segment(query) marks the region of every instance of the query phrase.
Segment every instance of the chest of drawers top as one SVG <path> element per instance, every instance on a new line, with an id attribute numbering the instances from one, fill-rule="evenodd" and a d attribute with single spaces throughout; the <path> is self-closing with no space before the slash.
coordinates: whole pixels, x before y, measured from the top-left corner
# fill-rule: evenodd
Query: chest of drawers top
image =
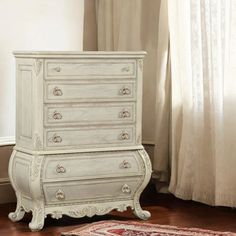
<path id="1" fill-rule="evenodd" d="M 141 145 L 141 115 L 142 93 L 142 75 L 143 59 L 146 52 L 13 52 L 16 58 L 17 74 L 17 114 L 16 147 L 23 152 L 25 148 L 29 152 L 46 152 L 46 153 L 82 151 L 89 149 L 102 149 L 106 148 L 111 149 L 134 149 Z"/>
<path id="2" fill-rule="evenodd" d="M 13 53 L 16 58 L 67 58 L 65 59 L 72 58 L 100 58 L 136 58 L 134 59 L 140 58 L 144 58 L 147 52 L 143 51 L 14 51 Z"/>

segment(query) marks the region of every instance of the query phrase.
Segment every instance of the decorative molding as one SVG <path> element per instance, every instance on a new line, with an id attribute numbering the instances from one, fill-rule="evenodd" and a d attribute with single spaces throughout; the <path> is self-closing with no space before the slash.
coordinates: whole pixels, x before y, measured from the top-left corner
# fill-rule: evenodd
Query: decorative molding
<path id="1" fill-rule="evenodd" d="M 15 145 L 15 136 L 7 136 L 3 137 L 0 137 L 0 146 L 2 146 Z"/>
<path id="2" fill-rule="evenodd" d="M 146 180 L 147 178 L 149 182 L 151 175 L 152 171 L 152 167 L 149 156 L 148 156 L 147 152 L 143 149 L 142 150 L 138 150 L 139 153 L 143 158 L 145 164 L 146 172 L 147 172 L 145 176 Z"/>
<path id="3" fill-rule="evenodd" d="M 40 73 L 41 68 L 42 64 L 43 63 L 41 59 L 36 59 L 34 62 L 34 68 L 36 76 Z"/>
<path id="4" fill-rule="evenodd" d="M 65 214 L 75 218 L 79 218 L 84 217 L 86 216 L 91 217 L 95 215 L 102 215 L 106 214 L 115 209 L 120 212 L 127 210 L 127 207 L 131 206 L 128 204 L 121 204 L 117 206 L 111 206 L 102 207 L 98 206 L 90 206 L 84 207 L 80 209 L 77 209 L 73 211 L 68 211 L 68 213 L 65 213 Z M 59 212 L 59 215 L 63 213 Z"/>
<path id="5" fill-rule="evenodd" d="M 34 181 L 38 178 L 40 174 L 40 170 L 41 166 L 44 156 L 35 156 L 31 159 L 33 159 L 31 170 L 31 172 L 30 177 L 31 175 L 31 180 Z"/>
<path id="6" fill-rule="evenodd" d="M 143 71 L 143 60 L 142 59 L 140 60 L 139 58 L 138 63 L 138 65 L 141 71 Z"/>
<path id="7" fill-rule="evenodd" d="M 51 213 L 51 217 L 54 219 L 58 219 L 62 218 L 63 215 L 62 211 L 54 211 Z"/>
<path id="8" fill-rule="evenodd" d="M 82 217 L 86 216 L 91 217 L 95 215 L 103 215 L 109 212 L 114 208 L 110 206 L 106 207 L 102 208 L 104 207 L 88 206 L 86 207 L 81 208 L 83 209 L 78 209 L 74 211 L 69 211 L 68 214 L 69 216 L 74 217 Z"/>
<path id="9" fill-rule="evenodd" d="M 34 136 L 34 146 L 35 150 L 39 150 L 42 149 L 42 143 L 38 134 L 36 133 Z"/>
<path id="10" fill-rule="evenodd" d="M 13 145 L 15 145 L 15 136 L 9 136 L 5 137 L 0 137 L 0 146 Z M 143 140 L 142 143 L 144 145 L 153 145 L 154 147 L 155 143 L 155 142 L 151 140 Z M 39 141 L 41 140 L 37 140 L 37 142 Z M 39 145 L 40 146 L 43 144 Z"/>

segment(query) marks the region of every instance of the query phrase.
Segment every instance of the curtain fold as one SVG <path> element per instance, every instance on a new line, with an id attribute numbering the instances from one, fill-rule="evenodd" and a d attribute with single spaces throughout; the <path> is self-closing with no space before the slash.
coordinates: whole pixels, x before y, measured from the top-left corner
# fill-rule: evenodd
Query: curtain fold
<path id="1" fill-rule="evenodd" d="M 103 51 L 116 50 L 114 51 L 131 50 L 142 50 L 143 48 L 141 33 L 142 7 L 142 0 L 130 0 L 126 1 L 122 0 L 121 1 L 113 0 L 97 0 L 96 3 L 97 14 L 98 30 L 98 50 Z"/>
<path id="2" fill-rule="evenodd" d="M 170 175 L 170 109 L 170 95 L 171 97 L 170 85 L 171 79 L 170 62 L 169 31 L 168 24 L 168 6 L 167 1 L 161 1 L 160 9 L 159 22 L 157 54 L 157 58 L 156 93 L 155 121 L 155 151 L 154 153 L 155 157 L 153 161 L 153 177 L 156 183 L 156 188 L 158 192 L 167 192 L 167 188 L 169 183 Z"/>
<path id="3" fill-rule="evenodd" d="M 158 39 L 158 23 L 160 7 L 160 1 L 152 0 L 145 1 L 141 0 L 96 0 L 97 30 L 98 28 L 98 50 L 101 51 L 113 50 L 126 51 L 124 50 L 133 51 L 142 50 L 147 51 L 147 55 L 144 60 L 143 83 L 143 141 L 147 144 L 153 144 L 155 134 L 154 130 L 155 120 L 155 115 L 153 111 L 155 111 L 155 89 L 157 78 L 156 74 L 157 72 L 156 68 Z"/>

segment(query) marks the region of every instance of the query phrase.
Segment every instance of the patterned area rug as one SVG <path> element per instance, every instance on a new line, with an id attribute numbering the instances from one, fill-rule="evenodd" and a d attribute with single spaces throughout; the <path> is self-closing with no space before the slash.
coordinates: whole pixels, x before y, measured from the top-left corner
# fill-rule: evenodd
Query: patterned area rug
<path id="1" fill-rule="evenodd" d="M 236 233 L 226 232 L 219 232 L 207 230 L 196 228 L 182 228 L 164 225 L 151 224 L 139 222 L 107 221 L 101 221 L 94 223 L 90 224 L 84 227 L 78 228 L 70 232 L 62 233 L 62 236 L 201 236 L 236 236 Z"/>

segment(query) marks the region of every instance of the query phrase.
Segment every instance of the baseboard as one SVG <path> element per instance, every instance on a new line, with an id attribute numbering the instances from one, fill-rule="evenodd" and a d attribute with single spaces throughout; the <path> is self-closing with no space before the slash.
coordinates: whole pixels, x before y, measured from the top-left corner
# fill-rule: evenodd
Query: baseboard
<path id="1" fill-rule="evenodd" d="M 0 178 L 0 204 L 13 202 L 17 202 L 16 201 L 15 193 L 8 178 Z"/>
<path id="2" fill-rule="evenodd" d="M 150 140 L 143 140 L 142 143 L 144 145 L 149 145 L 154 146 L 155 144 L 155 142 Z"/>
<path id="3" fill-rule="evenodd" d="M 4 137 L 0 137 L 0 146 L 14 145 L 15 143 L 15 136 L 8 136 Z"/>

